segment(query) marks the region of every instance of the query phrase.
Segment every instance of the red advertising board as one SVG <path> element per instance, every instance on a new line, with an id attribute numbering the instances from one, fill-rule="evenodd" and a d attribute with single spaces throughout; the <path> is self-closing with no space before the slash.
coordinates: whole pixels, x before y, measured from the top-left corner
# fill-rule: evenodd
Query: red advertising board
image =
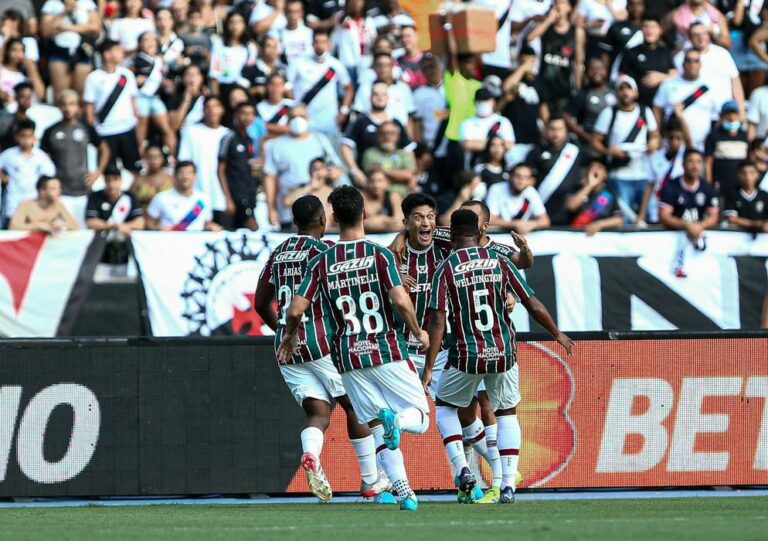
<path id="1" fill-rule="evenodd" d="M 719 339 L 691 339 L 603 340 L 578 342 L 574 357 L 563 357 L 563 350 L 553 342 L 532 342 L 519 345 L 520 378 L 523 401 L 517 409 L 523 432 L 520 467 L 524 487 L 568 488 L 573 487 L 630 487 L 768 484 L 768 340 L 759 338 Z M 453 488 L 450 468 L 435 424 L 433 410 L 431 427 L 425 436 L 404 436 L 402 444 L 411 484 L 417 490 Z M 360 478 L 354 452 L 346 437 L 343 412 L 336 407 L 321 459 L 335 491 L 354 491 L 359 488 Z M 287 491 L 308 492 L 302 470 L 298 470 Z M 487 481 L 488 468 L 482 469 Z"/>

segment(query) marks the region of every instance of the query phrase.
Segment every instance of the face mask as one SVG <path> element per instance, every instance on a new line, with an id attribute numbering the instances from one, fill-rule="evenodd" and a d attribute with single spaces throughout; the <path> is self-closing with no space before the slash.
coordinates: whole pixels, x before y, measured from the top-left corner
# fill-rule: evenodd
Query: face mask
<path id="1" fill-rule="evenodd" d="M 303 117 L 295 117 L 291 119 L 288 125 L 290 133 L 296 136 L 302 135 L 307 132 L 308 125 L 308 121 Z"/>
<path id="2" fill-rule="evenodd" d="M 478 117 L 483 118 L 490 117 L 493 113 L 493 103 L 490 101 L 480 102 L 476 103 L 476 113 Z"/>
<path id="3" fill-rule="evenodd" d="M 737 120 L 733 121 L 723 121 L 722 124 L 723 128 L 727 131 L 731 132 L 732 131 L 737 131 L 739 130 L 741 126 L 741 122 Z"/>
<path id="4" fill-rule="evenodd" d="M 381 143 L 380 145 L 382 149 L 383 150 L 387 152 L 393 152 L 395 151 L 397 147 L 396 143 L 393 143 L 387 142 L 385 143 Z"/>

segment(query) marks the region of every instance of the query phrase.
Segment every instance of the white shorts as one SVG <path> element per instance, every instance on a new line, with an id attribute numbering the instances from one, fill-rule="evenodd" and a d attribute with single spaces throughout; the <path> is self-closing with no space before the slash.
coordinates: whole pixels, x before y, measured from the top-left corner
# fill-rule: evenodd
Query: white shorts
<path id="1" fill-rule="evenodd" d="M 451 367 L 443 370 L 437 393 L 438 398 L 444 402 L 459 407 L 465 407 L 469 405 L 477 393 L 480 383 L 485 382 L 486 391 L 494 411 L 509 409 L 517 406 L 521 399 L 519 389 L 519 373 L 518 364 L 516 363 L 511 369 L 505 372 L 489 374 L 468 374 Z"/>
<path id="2" fill-rule="evenodd" d="M 398 361 L 383 365 L 347 371 L 341 375 L 343 383 L 358 419 L 362 423 L 368 423 L 377 419 L 379 411 L 383 408 L 388 408 L 397 413 L 409 408 L 417 408 L 427 415 L 429 411 L 426 396 L 418 376 L 405 361 Z"/>
<path id="3" fill-rule="evenodd" d="M 439 380 L 448 358 L 448 350 L 441 350 L 437 356 L 433 367 L 432 378 L 429 388 L 430 394 L 433 400 L 435 398 Z M 425 355 L 410 354 L 410 358 L 416 368 L 420 379 L 423 375 L 423 371 L 425 364 Z"/>
<path id="4" fill-rule="evenodd" d="M 287 385 L 295 400 L 302 406 L 305 399 L 310 398 L 321 400 L 331 403 L 331 399 L 345 395 L 346 393 L 341 377 L 329 356 L 317 360 L 298 364 L 280 365 L 280 370 Z"/>

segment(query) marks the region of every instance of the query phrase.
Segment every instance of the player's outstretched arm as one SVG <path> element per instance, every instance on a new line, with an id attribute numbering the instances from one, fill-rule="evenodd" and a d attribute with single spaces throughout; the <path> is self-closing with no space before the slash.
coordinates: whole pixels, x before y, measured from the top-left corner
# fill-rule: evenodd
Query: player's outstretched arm
<path id="1" fill-rule="evenodd" d="M 388 293 L 393 306 L 402 320 L 406 325 L 411 334 L 417 338 L 421 344 L 423 349 L 428 350 L 430 344 L 427 332 L 421 329 L 412 303 L 408 294 L 401 284 L 390 289 Z"/>
<path id="2" fill-rule="evenodd" d="M 278 361 L 282 364 L 287 363 L 296 350 L 297 342 L 297 332 L 302 316 L 310 306 L 311 300 L 296 294 L 286 311 L 286 324 L 283 339 L 277 351 Z"/>
<path id="3" fill-rule="evenodd" d="M 399 262 L 403 262 L 406 257 L 406 241 L 408 237 L 407 230 L 403 229 L 397 234 L 388 248 L 398 259 Z"/>
<path id="4" fill-rule="evenodd" d="M 422 378 L 423 385 L 426 391 L 431 382 L 434 364 L 441 347 L 446 327 L 446 312 L 443 310 L 439 310 L 428 308 L 428 314 L 429 324 L 428 333 L 430 344 L 426 357 Z"/>
<path id="5" fill-rule="evenodd" d="M 272 301 L 274 297 L 274 286 L 270 283 L 260 279 L 258 282 L 254 300 L 254 308 L 267 326 L 273 331 L 277 331 L 278 321 L 277 315 L 272 305 Z"/>
<path id="6" fill-rule="evenodd" d="M 572 355 L 574 346 L 574 342 L 566 335 L 559 330 L 545 306 L 537 299 L 533 295 L 522 301 L 529 313 L 534 319 L 538 323 L 548 331 L 556 340 L 556 341 L 566 349 L 568 355 Z"/>
<path id="7" fill-rule="evenodd" d="M 529 247 L 527 241 L 524 236 L 523 236 L 513 231 L 510 233 L 515 243 L 519 247 L 519 252 L 513 255 L 511 259 L 518 269 L 525 269 L 533 267 L 534 260 L 533 253 Z"/>

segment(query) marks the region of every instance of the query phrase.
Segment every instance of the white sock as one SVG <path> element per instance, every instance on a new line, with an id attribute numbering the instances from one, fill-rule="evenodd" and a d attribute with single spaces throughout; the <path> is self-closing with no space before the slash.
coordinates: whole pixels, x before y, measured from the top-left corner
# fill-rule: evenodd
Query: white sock
<path id="1" fill-rule="evenodd" d="M 449 460 L 451 461 L 457 474 L 465 467 L 467 467 L 467 462 L 464 455 L 462 430 L 458 415 L 458 409 L 447 406 L 436 406 L 436 413 L 437 422 Z"/>
<path id="2" fill-rule="evenodd" d="M 380 425 L 370 428 L 375 441 L 376 451 L 381 461 L 382 466 L 397 492 L 399 499 L 415 496 L 409 485 L 405 468 L 403 455 L 400 449 L 392 451 L 386 447 L 383 437 L 384 433 L 384 428 Z"/>
<path id="3" fill-rule="evenodd" d="M 497 416 L 498 430 L 498 447 L 501 458 L 502 474 L 502 480 L 501 489 L 510 486 L 515 490 L 515 476 L 517 471 L 521 441 L 521 429 L 516 415 Z"/>
<path id="4" fill-rule="evenodd" d="M 303 452 L 309 452 L 319 458 L 322 451 L 324 439 L 324 434 L 320 429 L 313 427 L 307 427 L 300 434 Z"/>
<path id="5" fill-rule="evenodd" d="M 406 409 L 398 413 L 397 414 L 399 425 L 401 430 L 410 433 L 421 434 L 427 431 L 429 424 L 429 416 L 419 409 L 414 407 Z"/>
<path id="6" fill-rule="evenodd" d="M 360 468 L 363 481 L 370 484 L 375 483 L 378 477 L 378 473 L 376 455 L 376 448 L 375 441 L 372 434 L 364 438 L 350 440 L 355 450 Z"/>
<path id="7" fill-rule="evenodd" d="M 501 486 L 502 478 L 502 469 L 501 460 L 497 443 L 497 436 L 498 426 L 497 424 L 485 426 L 486 444 L 488 451 L 488 461 L 492 470 L 493 481 L 491 486 L 499 487 Z"/>

